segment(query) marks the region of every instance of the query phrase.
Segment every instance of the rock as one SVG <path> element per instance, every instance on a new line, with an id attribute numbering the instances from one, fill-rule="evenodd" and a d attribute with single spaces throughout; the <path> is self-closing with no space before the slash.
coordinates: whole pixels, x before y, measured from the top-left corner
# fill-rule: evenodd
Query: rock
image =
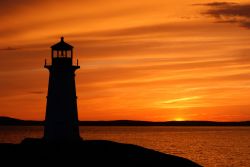
<path id="1" fill-rule="evenodd" d="M 171 155 L 161 153 L 153 150 L 130 144 L 123 144 L 115 142 L 102 140 L 85 140 L 77 142 L 71 143 L 50 143 L 46 142 L 41 139 L 26 139 L 20 144 L 0 144 L 1 163 L 5 164 L 6 163 L 10 166 L 18 164 L 18 166 L 49 166 L 53 165 L 57 167 L 58 166 L 92 166 L 103 166 L 107 167 L 112 166 L 122 167 L 129 166 L 151 166 L 155 167 L 158 166 L 162 166 L 169 167 L 167 166 L 186 167 L 198 167 L 201 166 L 187 159 Z"/>

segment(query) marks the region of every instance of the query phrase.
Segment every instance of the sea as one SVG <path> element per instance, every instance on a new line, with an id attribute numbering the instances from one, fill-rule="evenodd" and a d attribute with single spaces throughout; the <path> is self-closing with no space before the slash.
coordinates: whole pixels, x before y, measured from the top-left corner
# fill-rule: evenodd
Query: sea
<path id="1" fill-rule="evenodd" d="M 81 137 L 86 140 L 109 140 L 124 143 L 134 144 L 137 145 L 169 154 L 175 155 L 189 159 L 203 166 L 212 167 L 250 167 L 250 127 L 221 127 L 211 126 L 207 127 L 187 126 L 81 126 L 80 129 Z M 25 138 L 41 138 L 43 135 L 43 126 L 0 126 L 0 143 L 20 143 Z"/>

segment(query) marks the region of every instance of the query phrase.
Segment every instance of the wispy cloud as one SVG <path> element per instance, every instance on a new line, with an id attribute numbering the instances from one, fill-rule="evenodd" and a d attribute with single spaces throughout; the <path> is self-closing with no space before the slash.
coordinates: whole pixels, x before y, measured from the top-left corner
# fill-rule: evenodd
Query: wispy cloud
<path id="1" fill-rule="evenodd" d="M 248 3 L 243 3 L 223 2 L 215 2 L 211 3 L 199 4 L 200 5 L 209 6 L 209 8 L 204 14 L 215 18 L 218 22 L 223 23 L 235 23 L 241 26 L 249 29 L 250 27 L 250 4 Z"/>
<path id="2" fill-rule="evenodd" d="M 46 92 L 42 91 L 31 91 L 27 93 L 34 94 L 44 94 Z"/>
<path id="3" fill-rule="evenodd" d="M 207 6 L 216 7 L 220 7 L 232 5 L 236 5 L 238 3 L 230 2 L 212 2 L 210 3 L 197 3 L 192 5 L 197 6 L 195 5 L 200 6 Z"/>
<path id="4" fill-rule="evenodd" d="M 191 97 L 187 97 L 174 99 L 168 100 L 161 102 L 164 104 L 171 104 L 179 102 L 187 101 L 196 100 L 194 99 L 199 99 L 202 97 L 197 96 L 193 96 Z"/>
<path id="5" fill-rule="evenodd" d="M 20 48 L 11 47 L 7 47 L 5 48 L 0 48 L 0 51 L 12 51 L 20 49 Z"/>

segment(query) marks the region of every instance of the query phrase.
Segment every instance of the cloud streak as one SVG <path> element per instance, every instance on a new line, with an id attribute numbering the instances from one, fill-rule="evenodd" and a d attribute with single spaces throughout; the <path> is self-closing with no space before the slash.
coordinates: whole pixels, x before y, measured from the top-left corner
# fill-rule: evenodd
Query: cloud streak
<path id="1" fill-rule="evenodd" d="M 216 7 L 220 7 L 232 5 L 236 5 L 238 3 L 230 2 L 212 2 L 210 3 L 202 3 L 192 4 L 195 6 L 207 6 Z"/>
<path id="2" fill-rule="evenodd" d="M 203 4 L 203 6 L 208 6 L 210 7 L 204 14 L 212 17 L 216 19 L 218 22 L 223 23 L 232 23 L 237 24 L 248 29 L 250 28 L 250 4 L 248 3 L 242 4 L 238 3 L 220 2 L 215 2 L 211 3 Z"/>
<path id="3" fill-rule="evenodd" d="M 10 47 L 11 46 L 4 48 L 0 48 L 0 51 L 14 51 L 19 49 L 20 48 Z"/>

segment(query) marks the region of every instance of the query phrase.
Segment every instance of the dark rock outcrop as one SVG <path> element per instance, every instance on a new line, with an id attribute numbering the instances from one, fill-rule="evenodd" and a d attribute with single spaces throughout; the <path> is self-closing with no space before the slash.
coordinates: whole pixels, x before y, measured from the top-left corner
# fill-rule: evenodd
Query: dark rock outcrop
<path id="1" fill-rule="evenodd" d="M 171 155 L 165 154 L 138 146 L 129 144 L 123 144 L 109 141 L 97 140 L 89 140 L 81 141 L 73 143 L 48 143 L 40 139 L 26 139 L 20 144 L 0 144 L 1 164 L 9 164 L 6 166 L 12 166 L 16 164 L 19 166 L 58 166 L 56 167 L 65 166 L 106 166 L 104 167 L 115 166 L 119 167 L 128 166 L 163 166 L 168 167 L 166 166 L 187 167 L 196 167 L 201 166 L 189 160 L 179 157 Z"/>

